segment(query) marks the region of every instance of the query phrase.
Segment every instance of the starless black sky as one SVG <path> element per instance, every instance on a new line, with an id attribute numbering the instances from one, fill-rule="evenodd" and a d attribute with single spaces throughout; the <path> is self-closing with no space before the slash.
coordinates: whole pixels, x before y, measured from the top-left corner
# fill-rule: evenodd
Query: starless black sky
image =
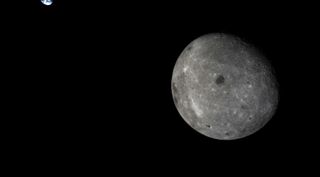
<path id="1" fill-rule="evenodd" d="M 118 152 L 121 157 L 144 157 L 149 160 L 169 157 L 174 154 L 201 160 L 202 157 L 223 159 L 222 155 L 230 159 L 250 157 L 253 161 L 257 155 L 263 159 L 276 158 L 283 154 L 283 160 L 292 158 L 293 154 L 299 157 L 303 157 L 298 148 L 311 145 L 316 131 L 312 127 L 315 116 L 311 112 L 313 106 L 310 94 L 315 88 L 311 87 L 316 79 L 313 67 L 317 63 L 311 54 L 314 35 L 313 19 L 314 15 L 302 12 L 309 11 L 297 5 L 289 8 L 285 5 L 259 4 L 239 4 L 227 5 L 213 2 L 209 3 L 137 2 L 121 2 L 57 1 L 50 7 L 43 6 L 38 0 L 0 7 L 9 10 L 3 16 L 7 34 L 12 37 L 7 44 L 12 51 L 13 65 L 19 73 L 15 75 L 23 92 L 19 92 L 24 99 L 23 103 L 31 105 L 32 109 L 28 109 L 23 114 L 33 114 L 32 118 L 21 122 L 30 124 L 33 137 L 31 143 L 39 143 L 43 141 L 49 145 L 60 147 L 61 143 L 74 151 L 81 146 L 94 149 L 101 153 L 105 149 Z M 275 68 L 280 88 L 280 97 L 279 108 L 274 118 L 262 129 L 252 136 L 236 141 L 218 141 L 207 138 L 192 130 L 181 118 L 174 106 L 170 89 L 171 75 L 176 59 L 187 44 L 199 36 L 214 32 L 230 33 L 238 36 L 258 47 L 267 57 Z"/>

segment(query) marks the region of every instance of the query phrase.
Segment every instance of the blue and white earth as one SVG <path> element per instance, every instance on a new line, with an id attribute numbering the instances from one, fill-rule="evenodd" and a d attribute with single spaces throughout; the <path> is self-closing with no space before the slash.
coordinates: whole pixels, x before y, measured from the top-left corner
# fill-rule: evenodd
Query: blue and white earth
<path id="1" fill-rule="evenodd" d="M 48 6 L 52 4 L 53 2 L 53 0 L 41 0 L 41 1 L 44 5 L 48 5 Z"/>

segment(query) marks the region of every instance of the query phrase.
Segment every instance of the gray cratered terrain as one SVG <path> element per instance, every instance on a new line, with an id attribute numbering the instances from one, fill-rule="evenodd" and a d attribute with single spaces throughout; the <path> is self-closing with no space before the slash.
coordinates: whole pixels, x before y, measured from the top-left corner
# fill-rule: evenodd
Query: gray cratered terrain
<path id="1" fill-rule="evenodd" d="M 202 134 L 215 139 L 229 140 L 242 138 L 252 134 L 263 127 L 271 118 L 274 114 L 278 103 L 278 93 L 277 82 L 270 64 L 266 58 L 253 47 L 239 38 L 231 35 L 221 34 L 209 34 L 200 37 L 190 43 L 183 51 L 179 57 L 175 65 L 172 78 L 172 93 L 175 104 L 182 118 L 194 129 Z"/>

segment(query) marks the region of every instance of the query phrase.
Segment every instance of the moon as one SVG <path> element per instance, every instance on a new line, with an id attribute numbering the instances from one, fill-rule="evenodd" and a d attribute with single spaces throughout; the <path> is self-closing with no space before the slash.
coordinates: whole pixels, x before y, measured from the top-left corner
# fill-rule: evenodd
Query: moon
<path id="1" fill-rule="evenodd" d="M 219 33 L 214 33 L 201 36 L 190 43 L 182 52 L 177 60 L 173 70 L 171 85 L 172 94 L 174 103 L 179 113 L 183 119 L 188 125 L 201 134 L 214 139 L 223 140 L 233 140 L 243 138 L 253 134 L 265 126 L 274 115 L 276 111 L 279 99 L 278 84 L 273 67 L 267 58 L 256 48 L 251 44 L 234 35 Z"/>
<path id="2" fill-rule="evenodd" d="M 52 4 L 53 2 L 53 0 L 41 0 L 41 1 L 43 4 L 48 6 Z"/>

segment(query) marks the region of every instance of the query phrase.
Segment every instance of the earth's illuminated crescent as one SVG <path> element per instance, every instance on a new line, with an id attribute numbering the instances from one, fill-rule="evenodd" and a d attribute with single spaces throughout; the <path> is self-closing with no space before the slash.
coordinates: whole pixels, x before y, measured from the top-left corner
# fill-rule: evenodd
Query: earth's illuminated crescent
<path id="1" fill-rule="evenodd" d="M 48 6 L 52 4 L 54 2 L 51 0 L 41 0 L 41 1 L 43 4 Z"/>

